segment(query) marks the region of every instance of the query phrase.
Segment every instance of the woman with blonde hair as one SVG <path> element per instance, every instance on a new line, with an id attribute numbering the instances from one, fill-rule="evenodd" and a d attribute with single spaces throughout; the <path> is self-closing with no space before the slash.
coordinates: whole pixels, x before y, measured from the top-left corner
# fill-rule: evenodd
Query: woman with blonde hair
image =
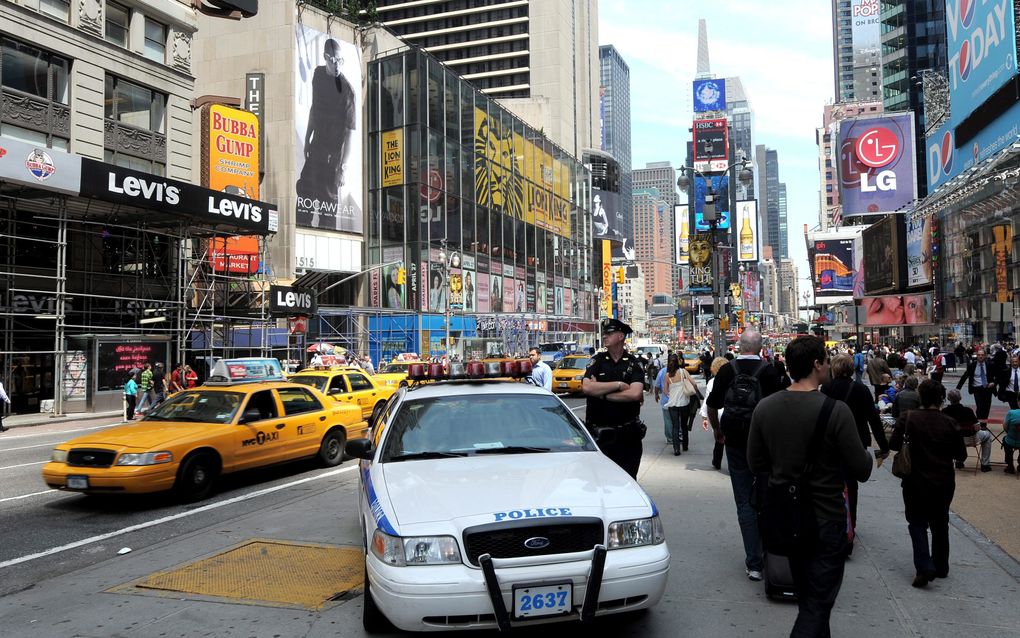
<path id="1" fill-rule="evenodd" d="M 725 357 L 716 357 L 710 362 L 709 371 L 711 376 L 706 387 L 705 396 L 708 397 L 712 390 L 716 376 L 721 368 L 729 362 Z M 716 439 L 713 450 L 712 463 L 713 467 L 718 470 L 721 469 L 721 463 L 724 450 L 724 444 Z M 708 431 L 710 427 L 707 414 L 707 404 L 703 401 L 700 411 L 702 419 L 702 426 L 704 430 Z M 722 411 L 720 408 L 719 413 L 720 420 L 722 415 Z"/>
<path id="2" fill-rule="evenodd" d="M 672 427 L 671 431 L 674 451 L 674 456 L 679 456 L 682 451 L 687 451 L 689 444 L 688 430 L 684 426 L 688 419 L 688 410 L 690 403 L 690 397 L 697 391 L 693 379 L 680 363 L 679 356 L 671 353 L 668 360 L 666 376 L 664 382 L 665 392 L 668 397 L 667 406 L 671 419 Z"/>

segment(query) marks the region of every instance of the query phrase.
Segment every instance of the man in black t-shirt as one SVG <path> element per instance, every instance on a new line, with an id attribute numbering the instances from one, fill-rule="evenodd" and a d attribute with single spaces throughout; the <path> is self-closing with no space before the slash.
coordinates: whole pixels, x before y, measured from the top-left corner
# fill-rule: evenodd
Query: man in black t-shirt
<path id="1" fill-rule="evenodd" d="M 712 390 L 706 401 L 708 418 L 718 441 L 724 443 L 727 462 L 745 553 L 745 571 L 750 580 L 761 581 L 763 565 L 762 547 L 757 525 L 757 513 L 752 505 L 752 491 L 756 475 L 749 469 L 746 453 L 747 437 L 750 426 L 750 413 L 742 415 L 732 406 L 726 405 L 727 393 L 739 374 L 752 375 L 757 379 L 760 390 L 759 400 L 779 390 L 780 384 L 778 375 L 774 367 L 760 358 L 762 343 L 761 334 L 751 330 L 744 330 L 739 339 L 740 355 L 721 368 L 716 376 Z M 720 422 L 719 411 L 727 407 Z"/>
<path id="2" fill-rule="evenodd" d="M 582 383 L 582 389 L 587 398 L 585 423 L 591 432 L 597 435 L 597 428 L 610 427 L 616 429 L 616 441 L 600 445 L 602 451 L 636 479 L 642 453 L 642 440 L 646 430 L 639 417 L 641 404 L 643 400 L 644 371 L 636 356 L 627 352 L 624 347 L 625 337 L 633 331 L 628 325 L 616 319 L 607 319 L 602 322 L 602 343 L 607 350 L 594 356 L 586 369 Z"/>
<path id="3" fill-rule="evenodd" d="M 154 407 L 162 402 L 166 398 L 167 392 L 167 382 L 163 363 L 157 362 L 154 367 L 153 374 L 151 381 L 150 396 L 151 407 Z"/>

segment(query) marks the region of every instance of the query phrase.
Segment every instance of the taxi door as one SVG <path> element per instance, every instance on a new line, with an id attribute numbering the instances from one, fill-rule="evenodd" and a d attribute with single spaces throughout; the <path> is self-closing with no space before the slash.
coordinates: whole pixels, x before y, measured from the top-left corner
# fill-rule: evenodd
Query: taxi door
<path id="1" fill-rule="evenodd" d="M 293 387 L 281 387 L 276 389 L 283 409 L 283 418 L 290 442 L 288 446 L 289 458 L 298 458 L 314 455 L 319 448 L 322 437 L 329 425 L 324 406 L 310 390 L 304 387 L 297 386 Z"/>
<path id="2" fill-rule="evenodd" d="M 234 438 L 234 469 L 239 470 L 271 464 L 288 458 L 289 433 L 277 399 L 272 390 L 267 389 L 251 393 L 241 413 Z"/>
<path id="3" fill-rule="evenodd" d="M 364 419 L 369 419 L 375 406 L 376 402 L 380 400 L 380 395 L 378 389 L 366 375 L 356 372 L 352 372 L 345 375 L 346 379 L 351 391 L 351 395 L 355 398 L 353 402 L 361 407 L 362 413 Z"/>

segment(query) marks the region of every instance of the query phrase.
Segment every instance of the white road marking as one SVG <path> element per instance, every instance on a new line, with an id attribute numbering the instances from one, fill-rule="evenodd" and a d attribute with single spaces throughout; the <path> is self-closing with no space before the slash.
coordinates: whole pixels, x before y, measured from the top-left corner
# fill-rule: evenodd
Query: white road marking
<path id="1" fill-rule="evenodd" d="M 93 543 L 99 542 L 125 534 L 183 518 L 247 500 L 298 485 L 333 476 L 358 469 L 358 464 L 329 471 L 315 476 L 303 478 L 287 483 L 266 488 L 187 511 L 167 516 L 141 523 L 103 534 L 87 538 L 32 554 L 19 557 L 0 562 L 0 569 L 30 561 Z M 51 490 L 56 493 L 62 492 Z"/>
<path id="2" fill-rule="evenodd" d="M 122 425 L 119 422 L 114 424 L 108 424 L 100 426 L 53 432 L 37 433 L 12 436 L 7 436 L 2 439 L 5 441 L 30 438 L 48 436 L 52 437 L 57 436 L 62 437 L 65 435 L 80 432 L 85 432 L 112 427 L 118 425 Z M 33 445 L 10 448 L 0 447 L 0 452 L 6 452 L 37 448 L 40 447 L 53 447 L 56 443 Z M 71 437 L 65 437 L 64 440 Z"/>
<path id="3" fill-rule="evenodd" d="M 21 495 L 20 496 L 10 497 L 0 499 L 0 503 L 27 498 L 35 496 L 45 495 L 49 495 L 66 494 L 58 490 L 49 489 L 45 491 Z"/>
<path id="4" fill-rule="evenodd" d="M 570 408 L 571 411 L 579 410 L 580 409 L 584 409 L 586 406 L 587 405 L 583 404 L 576 407 Z"/>
<path id="5" fill-rule="evenodd" d="M 16 468 L 44 464 L 49 461 L 43 461 L 41 462 L 37 462 L 27 463 L 9 466 L 0 467 L 0 471 L 1 470 L 11 469 Z"/>

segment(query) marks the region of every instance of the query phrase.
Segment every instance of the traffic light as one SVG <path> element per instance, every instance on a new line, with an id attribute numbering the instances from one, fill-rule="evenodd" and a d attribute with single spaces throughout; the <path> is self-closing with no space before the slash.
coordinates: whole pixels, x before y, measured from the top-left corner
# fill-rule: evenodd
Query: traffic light
<path id="1" fill-rule="evenodd" d="M 730 322 L 729 317 L 720 317 L 719 320 L 720 330 L 729 330 L 730 326 Z"/>
<path id="2" fill-rule="evenodd" d="M 671 317 L 670 320 L 670 325 L 671 327 L 675 327 L 676 325 L 676 319 L 675 317 Z"/>
<path id="3" fill-rule="evenodd" d="M 404 285 L 406 282 L 406 272 L 405 268 L 401 267 L 397 269 L 397 285 Z"/>
<path id="4" fill-rule="evenodd" d="M 616 269 L 616 283 L 621 284 L 625 284 L 625 271 L 623 267 Z"/>
<path id="5" fill-rule="evenodd" d="M 745 311 L 741 309 L 736 311 L 737 319 L 737 325 L 741 326 L 745 325 Z"/>

